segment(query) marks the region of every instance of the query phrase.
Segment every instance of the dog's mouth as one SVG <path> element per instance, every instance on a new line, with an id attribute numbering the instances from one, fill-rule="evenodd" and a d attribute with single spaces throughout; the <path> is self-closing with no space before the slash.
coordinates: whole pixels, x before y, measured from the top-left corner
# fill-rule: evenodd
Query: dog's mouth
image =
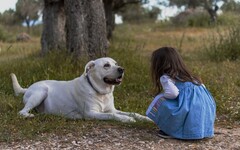
<path id="1" fill-rule="evenodd" d="M 122 82 L 123 76 L 124 75 L 120 75 L 120 76 L 114 79 L 106 77 L 103 78 L 104 82 L 111 85 L 118 85 Z"/>

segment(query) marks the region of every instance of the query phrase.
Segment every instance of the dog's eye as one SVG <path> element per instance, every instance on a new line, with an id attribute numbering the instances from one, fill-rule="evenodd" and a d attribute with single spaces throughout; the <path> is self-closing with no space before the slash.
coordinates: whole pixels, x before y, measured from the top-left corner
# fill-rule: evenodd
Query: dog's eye
<path id="1" fill-rule="evenodd" d="M 116 66 L 118 66 L 118 63 L 115 63 Z"/>
<path id="2" fill-rule="evenodd" d="M 109 68 L 111 65 L 108 63 L 104 65 L 104 68 Z"/>

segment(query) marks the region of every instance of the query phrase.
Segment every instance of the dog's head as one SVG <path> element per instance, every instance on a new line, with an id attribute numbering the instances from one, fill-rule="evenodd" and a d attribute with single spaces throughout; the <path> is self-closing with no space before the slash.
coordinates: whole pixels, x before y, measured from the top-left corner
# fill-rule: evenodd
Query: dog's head
<path id="1" fill-rule="evenodd" d="M 93 87 L 100 93 L 102 92 L 99 91 L 104 91 L 101 93 L 110 93 L 108 92 L 113 91 L 114 85 L 118 85 L 121 84 L 124 74 L 124 68 L 118 65 L 116 61 L 111 58 L 107 57 L 102 57 L 104 58 L 101 58 L 94 60 L 91 61 L 86 64 L 85 69 L 84 75 L 88 77 Z"/>

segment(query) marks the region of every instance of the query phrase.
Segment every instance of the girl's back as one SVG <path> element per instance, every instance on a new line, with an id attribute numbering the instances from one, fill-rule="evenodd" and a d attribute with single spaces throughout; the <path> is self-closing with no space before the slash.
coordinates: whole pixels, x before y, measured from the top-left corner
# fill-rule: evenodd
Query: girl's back
<path id="1" fill-rule="evenodd" d="M 177 98 L 164 100 L 159 106 L 158 111 L 159 122 L 157 124 L 160 129 L 171 136 L 182 139 L 201 139 L 205 137 L 212 137 L 214 134 L 213 128 L 214 129 L 215 112 L 216 108 L 215 103 L 211 95 L 206 88 L 202 85 L 196 85 L 191 82 L 176 82 L 175 86 L 177 86 L 179 90 L 179 94 Z"/>

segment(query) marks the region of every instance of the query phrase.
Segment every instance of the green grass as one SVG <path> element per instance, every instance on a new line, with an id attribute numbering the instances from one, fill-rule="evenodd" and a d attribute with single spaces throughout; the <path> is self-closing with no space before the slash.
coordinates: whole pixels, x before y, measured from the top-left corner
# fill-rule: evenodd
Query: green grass
<path id="1" fill-rule="evenodd" d="M 4 51 L 0 56 L 0 72 L 1 76 L 0 81 L 0 135 L 0 142 L 3 141 L 7 142 L 20 140 L 24 139 L 41 138 L 41 135 L 45 133 L 52 133 L 64 135 L 68 133 L 75 133 L 79 136 L 90 130 L 92 130 L 100 126 L 113 126 L 121 128 L 124 127 L 137 128 L 135 127 L 141 128 L 145 127 L 155 128 L 155 126 L 151 123 L 146 124 L 142 123 L 125 124 L 113 121 L 99 121 L 95 120 L 91 121 L 87 120 L 71 120 L 55 116 L 38 114 L 33 111 L 36 117 L 31 119 L 25 119 L 20 117 L 18 113 L 23 107 L 22 96 L 16 97 L 13 94 L 12 84 L 9 76 L 12 71 L 17 75 L 19 82 L 22 87 L 29 87 L 31 84 L 40 80 L 52 79 L 57 80 L 70 80 L 81 75 L 83 71 L 86 61 L 73 62 L 71 56 L 68 56 L 64 53 L 51 53 L 47 56 L 43 58 L 38 55 L 38 51 L 39 47 L 33 50 L 31 47 L 37 43 L 27 43 L 19 45 L 15 42 L 10 51 Z M 142 73 L 139 56 L 129 64 L 129 62 L 125 57 L 124 53 L 119 53 L 119 50 L 115 49 L 111 56 L 118 61 L 120 65 L 124 66 L 126 70 L 125 80 L 121 86 L 116 87 L 115 98 L 116 107 L 124 111 L 133 111 L 144 114 L 147 107 L 146 99 L 150 103 L 151 99 L 146 98 L 142 99 L 146 92 L 143 90 L 147 89 L 143 83 L 140 88 L 137 85 L 139 78 Z M 131 69 L 126 69 L 127 64 L 131 65 Z M 127 54 L 133 55 L 133 52 Z M 133 73 L 134 77 L 129 75 Z M 21 52 L 18 51 L 22 48 Z M 139 93 L 135 92 L 139 91 Z"/>
<path id="2" fill-rule="evenodd" d="M 181 46 L 181 54 L 187 64 L 193 71 L 203 79 L 204 83 L 213 95 L 217 103 L 217 111 L 219 122 L 228 121 L 236 122 L 240 120 L 240 75 L 240 65 L 239 61 L 229 61 L 215 62 L 210 60 L 202 50 L 205 41 L 202 39 L 214 29 L 190 28 L 178 28 L 164 27 L 158 24 L 145 24 L 143 25 L 120 25 L 115 29 L 113 38 L 111 44 L 109 56 L 115 59 L 119 64 L 125 68 L 125 75 L 122 85 L 115 87 L 115 104 L 116 108 L 125 111 L 137 112 L 141 114 L 145 114 L 145 112 L 154 95 L 152 89 L 149 66 L 150 64 L 149 58 L 152 51 L 159 47 L 169 45 L 176 47 Z M 17 75 L 19 82 L 23 87 L 27 87 L 36 81 L 49 79 L 60 80 L 70 80 L 81 75 L 86 64 L 85 60 L 73 62 L 71 58 L 64 53 L 51 53 L 45 57 L 39 57 L 40 42 L 40 38 L 38 36 L 30 42 L 22 43 L 0 43 L 2 50 L 0 54 L 0 142 L 19 141 L 23 139 L 27 139 L 42 138 L 41 134 L 49 133 L 64 135 L 71 133 L 75 134 L 79 136 L 95 128 L 113 126 L 119 128 L 129 128 L 152 129 L 157 127 L 152 123 L 144 123 L 140 122 L 131 124 L 125 124 L 113 121 L 81 120 L 71 120 L 56 116 L 38 114 L 33 111 L 36 117 L 31 119 L 26 119 L 19 117 L 18 112 L 23 108 L 22 100 L 22 96 L 16 97 L 13 94 L 12 84 L 9 75 L 12 71 Z"/>

